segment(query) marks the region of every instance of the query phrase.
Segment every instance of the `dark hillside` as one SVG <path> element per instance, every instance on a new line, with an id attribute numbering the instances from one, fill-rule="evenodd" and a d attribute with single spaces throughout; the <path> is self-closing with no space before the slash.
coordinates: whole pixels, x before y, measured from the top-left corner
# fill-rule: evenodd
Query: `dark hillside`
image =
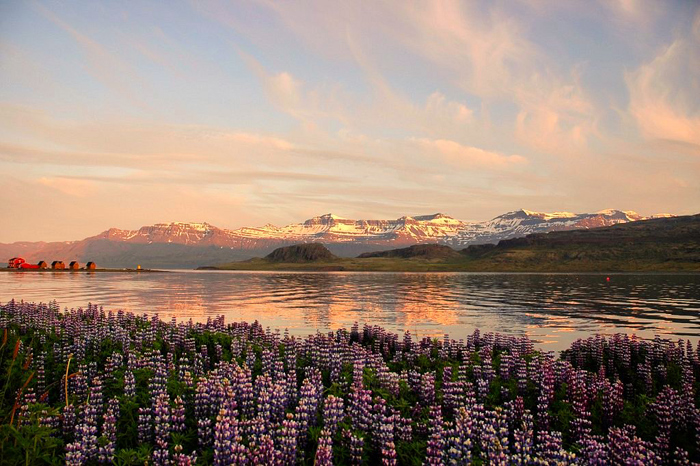
<path id="1" fill-rule="evenodd" d="M 677 242 L 691 240 L 700 241 L 700 214 L 695 215 L 645 220 L 606 227 L 545 233 L 532 234 L 525 237 L 499 241 L 498 247 L 533 246 L 548 246 L 582 244 L 611 244 L 643 242 L 663 242 L 672 241 Z"/>
<path id="2" fill-rule="evenodd" d="M 308 243 L 278 248 L 265 257 L 266 261 L 285 263 L 298 263 L 324 261 L 328 261 L 338 259 L 323 244 L 317 243 Z"/>
<path id="3" fill-rule="evenodd" d="M 470 268 L 495 270 L 572 271 L 679 271 L 700 269 L 700 215 L 653 219 L 588 230 L 560 231 L 543 234 L 534 234 L 521 238 L 500 241 L 497 246 L 470 246 L 460 252 L 470 260 Z"/>
<path id="4" fill-rule="evenodd" d="M 369 252 L 358 255 L 358 258 L 371 258 L 375 257 L 396 258 L 402 258 L 407 259 L 411 258 L 432 259 L 439 259 L 460 258 L 460 253 L 448 246 L 436 244 L 420 244 L 404 248 L 388 250 L 376 252 Z"/>

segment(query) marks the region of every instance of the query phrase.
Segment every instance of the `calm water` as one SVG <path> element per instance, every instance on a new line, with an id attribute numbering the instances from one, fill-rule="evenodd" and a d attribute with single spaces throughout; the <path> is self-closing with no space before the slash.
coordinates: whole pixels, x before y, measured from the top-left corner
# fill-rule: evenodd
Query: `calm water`
<path id="1" fill-rule="evenodd" d="M 604 275 L 556 274 L 373 273 L 258 273 L 199 271 L 178 271 L 164 274 L 74 273 L 0 273 L 0 303 L 14 298 L 37 302 L 56 299 L 62 307 L 79 307 L 91 302 L 108 308 L 160 314 L 166 318 L 203 320 L 224 313 L 229 321 L 258 319 L 262 324 L 300 334 L 349 326 L 354 322 L 378 324 L 397 332 L 409 330 L 414 334 L 440 336 L 447 333 L 460 339 L 476 329 L 514 334 L 527 334 L 543 348 L 554 350 L 564 349 L 573 340 L 593 334 L 623 332 L 650 339 L 656 334 L 696 341 L 700 338 L 700 275 L 610 275 L 609 283 Z"/>

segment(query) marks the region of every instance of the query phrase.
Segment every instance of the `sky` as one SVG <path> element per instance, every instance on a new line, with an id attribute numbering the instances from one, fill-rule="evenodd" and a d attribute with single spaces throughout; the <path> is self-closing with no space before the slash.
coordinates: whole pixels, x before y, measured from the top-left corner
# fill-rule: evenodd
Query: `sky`
<path id="1" fill-rule="evenodd" d="M 621 0 L 544 1 L 538 0 L 404 2 L 400 1 L 145 1 L 134 2 L 0 2 L 0 216 L 0 242 L 81 239 L 112 227 L 128 229 L 169 221 L 207 222 L 223 228 L 294 223 L 329 212 L 343 217 L 388 219 L 441 212 L 463 220 L 483 221 L 512 210 L 593 212 L 608 208 L 636 211 L 645 216 L 657 213 L 691 214 L 700 212 L 700 3 L 695 1 Z"/>

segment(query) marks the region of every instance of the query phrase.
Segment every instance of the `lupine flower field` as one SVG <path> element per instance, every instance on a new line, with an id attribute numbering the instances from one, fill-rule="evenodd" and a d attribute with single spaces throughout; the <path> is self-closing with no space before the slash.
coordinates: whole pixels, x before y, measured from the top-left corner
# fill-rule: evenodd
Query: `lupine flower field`
<path id="1" fill-rule="evenodd" d="M 700 412 L 698 405 L 700 350 L 689 341 L 642 340 L 622 335 L 581 339 L 560 355 L 539 352 L 528 339 L 474 331 L 466 340 L 415 338 L 367 325 L 299 338 L 252 323 L 224 323 L 223 317 L 200 323 L 169 321 L 123 312 L 108 312 L 91 304 L 85 309 L 60 311 L 58 305 L 10 302 L 0 307 L 0 369 L 1 401 L 0 460 L 1 464 L 265 465 L 456 464 L 550 465 L 559 464 L 628 465 L 689 464 L 700 459 Z"/>

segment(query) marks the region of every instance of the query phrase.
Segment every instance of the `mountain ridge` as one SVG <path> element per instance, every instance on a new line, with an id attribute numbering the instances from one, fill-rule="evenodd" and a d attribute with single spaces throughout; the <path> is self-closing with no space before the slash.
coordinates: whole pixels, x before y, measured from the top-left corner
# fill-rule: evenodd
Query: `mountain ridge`
<path id="1" fill-rule="evenodd" d="M 597 228 L 533 234 L 520 238 L 502 240 L 495 244 L 472 245 L 458 251 L 446 245 L 423 244 L 371 253 L 364 253 L 355 258 L 338 258 L 325 260 L 322 267 L 312 262 L 254 259 L 247 261 L 222 264 L 208 268 L 225 270 L 298 271 L 332 270 L 361 272 L 365 271 L 408 272 L 557 272 L 579 273 L 584 272 L 598 273 L 609 272 L 649 272 L 700 273 L 700 214 L 689 216 L 651 219 Z"/>
<path id="2" fill-rule="evenodd" d="M 281 227 L 269 224 L 258 227 L 242 227 L 235 230 L 220 228 L 206 222 L 175 222 L 147 225 L 135 230 L 112 228 L 82 240 L 58 242 L 19 242 L 0 245 L 0 260 L 21 256 L 31 261 L 60 259 L 65 260 L 99 260 L 101 266 L 118 267 L 134 267 L 134 261 L 148 267 L 188 267 L 198 265 L 196 260 L 204 259 L 241 260 L 267 254 L 276 248 L 301 243 L 324 242 L 335 255 L 348 257 L 363 253 L 427 243 L 436 243 L 461 248 L 475 244 L 495 243 L 501 240 L 522 237 L 528 234 L 562 230 L 595 228 L 645 219 L 635 212 L 608 209 L 594 213 L 538 212 L 522 209 L 506 213 L 484 222 L 468 222 L 459 220 L 443 213 L 400 217 L 394 220 L 348 219 L 329 213 Z"/>

